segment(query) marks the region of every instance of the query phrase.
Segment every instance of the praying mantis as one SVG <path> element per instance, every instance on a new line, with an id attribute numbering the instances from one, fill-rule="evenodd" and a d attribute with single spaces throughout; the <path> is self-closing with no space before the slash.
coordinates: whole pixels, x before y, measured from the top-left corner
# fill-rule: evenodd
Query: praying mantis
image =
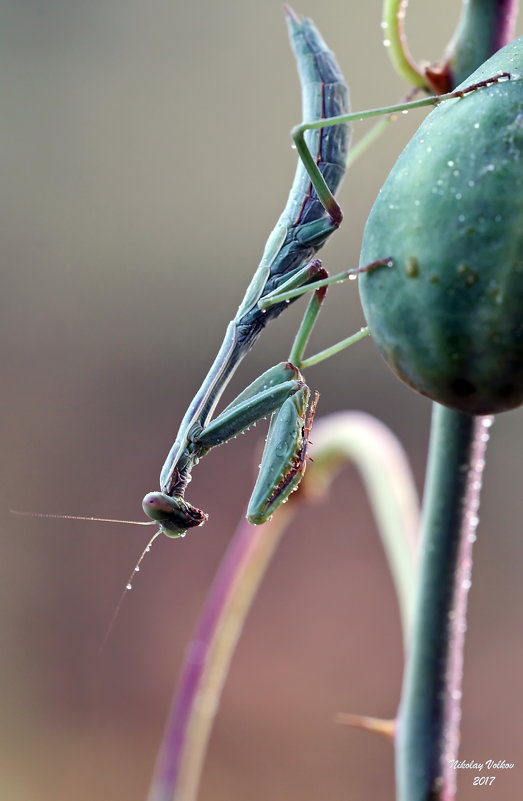
<path id="1" fill-rule="evenodd" d="M 309 359 L 304 359 L 304 351 L 324 299 L 327 285 L 365 271 L 393 266 L 388 256 L 370 264 L 330 277 L 315 255 L 340 225 L 343 215 L 334 196 L 346 171 L 349 142 L 349 125 L 351 121 L 422 107 L 458 97 L 509 76 L 505 73 L 466 89 L 360 113 L 349 113 L 348 87 L 335 59 L 311 20 L 300 18 L 286 6 L 287 23 L 302 88 L 304 122 L 293 130 L 292 134 L 300 160 L 287 204 L 268 240 L 262 258 L 236 314 L 227 328 L 223 342 L 207 375 L 186 412 L 160 475 L 160 491 L 147 493 L 143 501 L 143 510 L 159 527 L 159 532 L 171 537 L 183 536 L 188 529 L 205 523 L 208 515 L 184 499 L 194 465 L 213 448 L 242 433 L 262 419 L 271 415 L 269 430 L 256 483 L 247 509 L 247 519 L 254 524 L 264 524 L 298 486 L 306 467 L 308 436 L 314 415 L 318 394 L 312 397 L 300 370 L 331 356 L 366 335 L 369 329 L 364 329 Z M 313 292 L 287 360 L 271 368 L 252 383 L 214 419 L 213 413 L 230 379 L 269 321 L 281 314 L 288 304 L 306 292 Z"/>
<path id="2" fill-rule="evenodd" d="M 288 360 L 270 369 L 251 384 L 218 417 L 211 418 L 221 395 L 240 362 L 252 347 L 267 323 L 278 316 L 289 304 L 290 299 L 276 300 L 281 292 L 303 288 L 327 275 L 314 255 L 341 223 L 342 213 L 335 200 L 326 209 L 314 192 L 305 166 L 299 164 L 287 204 L 268 240 L 260 263 L 233 320 L 229 324 L 221 347 L 209 372 L 188 408 L 160 476 L 160 492 L 147 493 L 143 502 L 144 510 L 168 537 L 176 537 L 205 522 L 207 515 L 184 499 L 184 494 L 193 468 L 210 449 L 238 435 L 264 417 L 273 415 L 258 477 L 247 512 L 249 522 L 263 523 L 297 486 L 305 468 L 308 433 L 316 404 L 300 372 L 304 350 L 325 293 L 325 288 L 319 289 L 311 299 Z M 348 88 L 337 64 L 311 20 L 300 20 L 290 9 L 286 9 L 288 28 L 302 86 L 304 119 L 309 120 L 346 114 L 349 109 Z M 335 192 L 344 176 L 349 140 L 349 125 L 343 124 L 334 128 L 312 131 L 306 142 L 330 191 Z M 273 300 L 269 308 L 261 308 L 260 301 Z"/>

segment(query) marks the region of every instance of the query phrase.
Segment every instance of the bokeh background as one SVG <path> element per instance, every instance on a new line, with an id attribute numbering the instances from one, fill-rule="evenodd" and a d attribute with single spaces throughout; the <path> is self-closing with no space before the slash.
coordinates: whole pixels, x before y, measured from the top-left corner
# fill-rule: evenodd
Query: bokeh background
<path id="1" fill-rule="evenodd" d="M 1 744 L 0 797 L 12 801 L 139 801 L 145 797 L 166 714 L 186 646 L 211 580 L 252 487 L 259 433 L 253 432 L 210 456 L 196 469 L 189 498 L 211 514 L 208 524 L 181 541 L 158 540 L 125 602 L 105 651 L 98 650 L 122 588 L 149 532 L 136 527 L 12 517 L 9 508 L 141 519 L 141 496 L 157 487 L 158 474 L 183 412 L 211 361 L 285 199 L 295 163 L 287 132 L 300 117 L 298 86 L 279 0 L 201 0 L 197 3 L 159 0 L 6 0 L 0 8 L 2 290 L 0 295 L 1 401 Z M 302 513 L 285 536 L 253 608 L 231 670 L 210 745 L 200 801 L 261 801 L 391 799 L 394 760 L 388 742 L 332 723 L 340 710 L 392 717 L 397 704 L 403 664 L 399 620 L 390 578 L 359 478 L 350 468 L 337 481 L 330 503 Z M 459 799 L 520 799 L 523 780 L 522 486 L 523 413 L 499 416 L 491 443 L 470 598 L 461 758 L 474 760 L 501 759 L 517 763 L 489 788 L 472 787 L 472 771 L 459 772 Z M 366 410 L 382 419 L 402 438 L 422 487 L 431 404 L 402 387 L 383 365 L 370 341 L 308 372 L 310 385 L 321 390 L 320 415 L 346 408 Z M 314 18 L 338 58 L 351 84 L 354 109 L 387 104 L 400 98 L 406 89 L 391 70 L 381 41 L 379 0 L 368 3 L 302 0 L 297 10 Z M 346 216 L 344 226 L 323 254 L 332 273 L 356 265 L 363 221 L 392 162 L 423 114 L 404 117 L 347 178 L 340 195 Z M 437 60 L 456 22 L 460 4 L 455 0 L 417 1 L 409 12 L 408 31 L 416 57 Z M 311 347 L 318 350 L 356 330 L 363 323 L 354 282 L 332 290 Z M 300 311 L 297 305 L 270 327 L 234 380 L 236 389 L 287 354 Z"/>

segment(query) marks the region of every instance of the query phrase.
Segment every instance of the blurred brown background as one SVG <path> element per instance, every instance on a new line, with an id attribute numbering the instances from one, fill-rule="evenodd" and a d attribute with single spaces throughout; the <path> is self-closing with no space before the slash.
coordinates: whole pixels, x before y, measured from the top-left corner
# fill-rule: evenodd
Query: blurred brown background
<path id="1" fill-rule="evenodd" d="M 105 652 L 97 652 L 125 580 L 146 539 L 147 529 L 12 517 L 9 508 L 142 519 L 141 497 L 157 486 L 159 471 L 185 408 L 207 368 L 262 251 L 264 240 L 282 207 L 295 166 L 287 131 L 300 118 L 298 86 L 279 0 L 209 2 L 94 0 L 12 0 L 1 4 L 2 291 L 0 298 L 2 389 L 1 747 L 0 798 L 15 801 L 141 801 L 145 796 L 166 713 L 186 645 L 211 580 L 250 492 L 256 431 L 212 455 L 197 468 L 189 497 L 212 515 L 208 524 L 181 541 L 158 541 L 126 601 Z M 398 699 L 403 664 L 398 615 L 389 575 L 357 473 L 348 469 L 339 480 L 328 508 L 308 509 L 285 536 L 250 616 L 226 686 L 205 769 L 200 801 L 388 800 L 393 797 L 392 751 L 386 742 L 332 724 L 339 710 L 393 716 Z M 472 788 L 472 771 L 460 771 L 459 799 L 519 800 L 523 781 L 522 677 L 522 411 L 499 417 L 491 444 L 470 601 L 461 758 L 517 762 L 489 788 Z M 407 391 L 390 375 L 368 340 L 308 373 L 310 385 L 321 390 L 320 415 L 346 408 L 364 409 L 379 416 L 403 439 L 421 485 L 431 404 Z M 379 0 L 367 3 L 303 0 L 297 10 L 314 18 L 338 58 L 351 85 L 354 109 L 395 102 L 406 88 L 390 69 L 381 41 Z M 405 117 L 347 177 L 340 196 L 346 215 L 344 226 L 323 254 L 332 273 L 356 265 L 363 222 L 383 178 L 422 112 Z M 417 58 L 438 59 L 458 16 L 457 0 L 417 1 L 407 18 L 411 46 Z M 363 322 L 354 283 L 333 290 L 311 347 L 317 350 L 356 330 Z M 235 389 L 286 356 L 299 314 L 298 305 L 269 329 L 235 379 Z"/>

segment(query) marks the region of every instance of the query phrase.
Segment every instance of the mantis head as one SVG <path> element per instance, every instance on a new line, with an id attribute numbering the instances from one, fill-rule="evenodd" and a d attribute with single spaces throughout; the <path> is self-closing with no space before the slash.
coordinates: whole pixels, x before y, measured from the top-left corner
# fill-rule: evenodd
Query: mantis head
<path id="1" fill-rule="evenodd" d="M 160 525 L 160 529 L 166 536 L 174 538 L 184 536 L 189 528 L 203 525 L 208 518 L 207 514 L 192 505 L 180 497 L 171 497 L 161 492 L 150 492 L 144 498 L 142 504 L 145 514 Z"/>

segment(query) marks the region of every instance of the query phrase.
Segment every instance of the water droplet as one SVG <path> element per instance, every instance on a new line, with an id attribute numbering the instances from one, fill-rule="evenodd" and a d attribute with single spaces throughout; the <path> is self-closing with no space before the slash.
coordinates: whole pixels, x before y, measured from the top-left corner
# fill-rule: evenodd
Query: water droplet
<path id="1" fill-rule="evenodd" d="M 468 186 L 470 187 L 474 187 L 475 185 L 475 181 L 471 179 L 471 180 L 468 181 Z"/>
<path id="2" fill-rule="evenodd" d="M 388 39 L 384 39 L 383 41 L 383 45 L 387 48 L 391 46 L 391 40 Z"/>
<path id="3" fill-rule="evenodd" d="M 405 115 L 409 114 L 408 113 L 408 110 L 407 109 L 403 109 L 401 113 Z"/>
<path id="4" fill-rule="evenodd" d="M 415 206 L 420 206 L 420 202 L 419 200 L 415 200 L 414 203 Z"/>
<path id="5" fill-rule="evenodd" d="M 468 591 L 471 587 L 472 585 L 470 580 L 468 579 L 466 579 L 462 581 L 462 586 L 463 590 Z"/>
<path id="6" fill-rule="evenodd" d="M 460 193 L 456 193 L 455 195 L 455 199 L 458 200 L 462 199 L 462 194 Z"/>
<path id="7" fill-rule="evenodd" d="M 388 27 L 388 22 L 384 21 L 383 20 L 380 24 L 380 27 L 383 29 L 387 29 Z"/>
<path id="8" fill-rule="evenodd" d="M 348 276 L 349 280 L 353 281 L 357 279 L 357 274 L 351 274 Z"/>
<path id="9" fill-rule="evenodd" d="M 477 539 L 477 535 L 474 533 L 470 533 L 467 538 L 470 543 L 474 543 Z"/>
<path id="10" fill-rule="evenodd" d="M 455 700 L 460 700 L 462 696 L 462 692 L 459 690 L 453 690 L 452 693 L 452 698 Z"/>
<path id="11" fill-rule="evenodd" d="M 134 569 L 134 572 L 138 572 L 140 571 L 140 567 L 138 566 L 137 565 Z"/>
<path id="12" fill-rule="evenodd" d="M 459 215 L 458 217 L 458 221 L 460 222 L 464 222 L 465 220 L 465 215 Z"/>
<path id="13" fill-rule="evenodd" d="M 473 127 L 476 129 L 479 129 L 480 125 L 479 122 L 475 122 Z"/>
<path id="14" fill-rule="evenodd" d="M 132 589 L 132 586 L 129 582 L 126 586 L 126 590 L 128 590 L 128 591 Z"/>
<path id="15" fill-rule="evenodd" d="M 449 167 L 453 167 L 455 163 L 454 161 L 450 160 L 447 163 L 447 164 Z"/>
<path id="16" fill-rule="evenodd" d="M 433 147 L 429 146 L 426 149 L 427 154 L 432 152 L 432 148 Z"/>

